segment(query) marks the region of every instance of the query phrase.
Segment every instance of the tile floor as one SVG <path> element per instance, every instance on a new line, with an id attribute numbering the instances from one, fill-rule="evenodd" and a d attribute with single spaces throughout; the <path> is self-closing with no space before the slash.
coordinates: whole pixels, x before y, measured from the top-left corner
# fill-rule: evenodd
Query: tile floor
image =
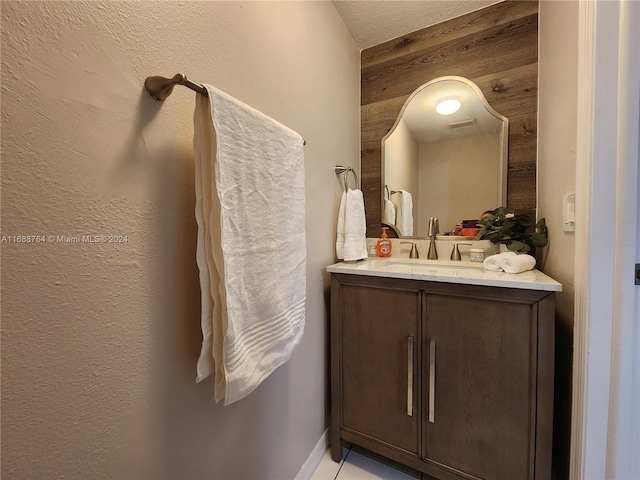
<path id="1" fill-rule="evenodd" d="M 413 471 L 406 467 L 395 464 L 372 453 L 354 446 L 355 447 L 343 447 L 342 463 L 337 463 L 332 460 L 329 451 L 326 453 L 310 480 L 414 480 L 424 478 L 425 480 L 433 477 L 425 476 L 422 478 L 420 472 Z"/>

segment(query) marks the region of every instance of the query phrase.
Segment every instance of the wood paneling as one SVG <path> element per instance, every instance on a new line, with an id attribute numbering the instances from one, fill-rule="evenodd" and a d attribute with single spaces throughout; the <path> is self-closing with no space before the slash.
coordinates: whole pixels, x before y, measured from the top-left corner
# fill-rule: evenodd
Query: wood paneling
<path id="1" fill-rule="evenodd" d="M 362 52 L 361 131 L 361 177 L 367 217 L 367 235 L 374 238 L 380 234 L 381 204 L 381 140 L 392 127 L 405 101 L 413 91 L 428 81 L 444 75 L 456 75 L 468 78 L 477 84 L 493 108 L 510 120 L 507 206 L 535 216 L 536 200 L 537 96 L 538 1 L 506 1 L 372 47 Z"/>

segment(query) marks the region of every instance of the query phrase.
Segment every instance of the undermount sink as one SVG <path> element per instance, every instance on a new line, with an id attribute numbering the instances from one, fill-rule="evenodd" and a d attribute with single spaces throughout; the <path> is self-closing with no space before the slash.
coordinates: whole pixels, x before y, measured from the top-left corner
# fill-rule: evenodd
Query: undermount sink
<path id="1" fill-rule="evenodd" d="M 390 258 L 383 262 L 382 266 L 387 267 L 391 267 L 395 266 L 407 268 L 429 268 L 431 269 L 439 267 L 454 268 L 466 268 L 483 269 L 483 262 L 440 260 L 419 259 L 403 258 Z"/>

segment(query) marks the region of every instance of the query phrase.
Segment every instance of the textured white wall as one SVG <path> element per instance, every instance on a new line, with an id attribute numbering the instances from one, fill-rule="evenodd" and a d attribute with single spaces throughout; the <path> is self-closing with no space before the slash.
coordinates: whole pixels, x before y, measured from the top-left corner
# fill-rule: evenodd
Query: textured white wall
<path id="1" fill-rule="evenodd" d="M 332 166 L 337 163 L 359 167 L 359 52 L 331 2 L 2 2 L 2 235 L 78 236 L 83 235 L 126 235 L 127 243 L 69 244 L 60 243 L 2 243 L 2 478 L 151 478 L 292 479 L 325 429 L 327 280 L 321 269 L 334 260 L 335 220 L 340 190 Z M 212 84 L 298 131 L 306 140 L 306 196 L 308 254 L 306 335 L 293 357 L 249 397 L 227 408 L 211 403 L 212 380 L 195 385 L 195 366 L 200 344 L 198 272 L 195 260 L 194 178 L 192 149 L 194 92 L 179 86 L 165 103 L 155 102 L 143 90 L 144 77 L 155 74 L 169 76 L 182 71 L 192 80 Z"/>
<path id="2" fill-rule="evenodd" d="M 545 217 L 550 231 L 550 243 L 546 251 L 545 271 L 563 284 L 563 296 L 569 300 L 560 304 L 566 316 L 573 310 L 573 284 L 575 237 L 573 232 L 562 232 L 562 196 L 576 191 L 576 179 L 577 85 L 578 39 L 577 30 L 578 2 L 556 1 L 542 1 L 540 6 L 539 92 L 538 163 L 538 217 Z"/>
<path id="3" fill-rule="evenodd" d="M 578 56 L 578 16 L 579 2 L 563 1 L 541 1 L 539 12 L 539 90 L 538 143 L 538 194 L 537 205 L 539 218 L 545 217 L 550 234 L 550 244 L 546 247 L 541 270 L 563 284 L 563 291 L 556 296 L 556 373 L 554 429 L 554 478 L 568 478 L 571 417 L 571 384 L 573 360 L 574 278 L 575 234 L 562 231 L 562 196 L 576 191 L 576 146 L 577 124 Z"/>

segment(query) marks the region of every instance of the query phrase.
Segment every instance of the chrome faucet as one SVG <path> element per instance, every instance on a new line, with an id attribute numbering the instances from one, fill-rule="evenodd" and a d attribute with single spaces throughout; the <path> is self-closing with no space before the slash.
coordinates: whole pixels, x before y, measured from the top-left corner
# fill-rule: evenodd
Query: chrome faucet
<path id="1" fill-rule="evenodd" d="M 428 230 L 428 235 L 430 239 L 430 243 L 428 252 L 427 257 L 428 259 L 437 260 L 438 258 L 435 241 L 436 240 L 436 236 L 439 232 L 439 223 L 438 218 L 434 217 L 430 217 L 429 225 Z"/>

